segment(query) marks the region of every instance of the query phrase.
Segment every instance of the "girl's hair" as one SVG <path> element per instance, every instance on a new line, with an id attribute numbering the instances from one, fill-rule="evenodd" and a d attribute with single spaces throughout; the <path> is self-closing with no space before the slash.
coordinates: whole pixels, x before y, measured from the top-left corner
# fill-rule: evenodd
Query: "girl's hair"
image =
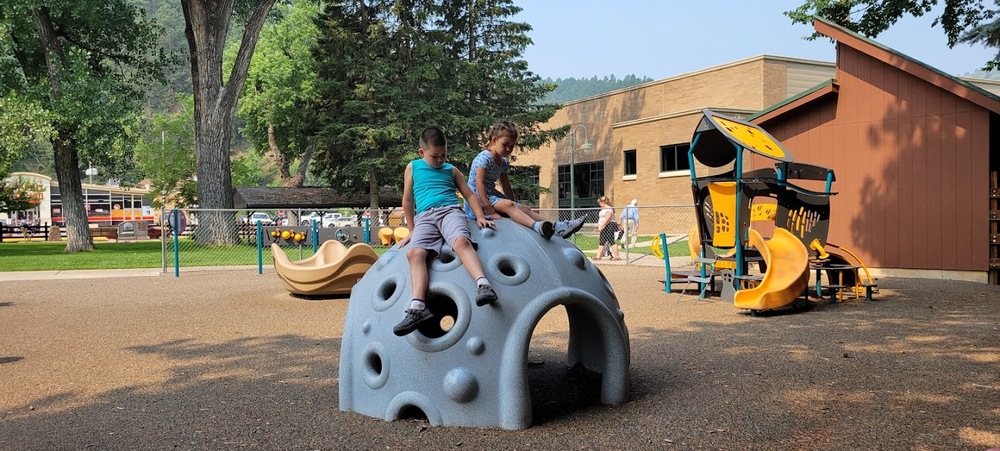
<path id="1" fill-rule="evenodd" d="M 614 206 L 609 197 L 605 195 L 598 198 L 598 203 L 603 203 L 613 207 Z"/>
<path id="2" fill-rule="evenodd" d="M 509 121 L 500 121 L 495 123 L 490 127 L 489 134 L 489 139 L 497 138 L 508 135 L 515 139 L 519 137 L 519 131 L 516 125 Z"/>

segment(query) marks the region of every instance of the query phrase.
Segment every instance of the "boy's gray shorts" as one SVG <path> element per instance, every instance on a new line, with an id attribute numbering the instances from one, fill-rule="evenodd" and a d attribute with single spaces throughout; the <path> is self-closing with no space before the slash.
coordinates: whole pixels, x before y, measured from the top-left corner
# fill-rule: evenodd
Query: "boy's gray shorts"
<path id="1" fill-rule="evenodd" d="M 456 239 L 464 236 L 474 244 L 465 214 L 459 206 L 436 207 L 421 213 L 414 218 L 414 227 L 411 234 L 410 241 L 411 246 L 427 249 L 440 255 L 442 246 L 445 241 L 453 247 Z"/>

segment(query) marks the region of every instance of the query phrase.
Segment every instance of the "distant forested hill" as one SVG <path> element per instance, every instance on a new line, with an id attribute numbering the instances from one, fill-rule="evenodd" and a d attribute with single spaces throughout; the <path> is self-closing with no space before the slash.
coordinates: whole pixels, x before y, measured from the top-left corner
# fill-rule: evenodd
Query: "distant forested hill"
<path id="1" fill-rule="evenodd" d="M 541 81 L 547 84 L 556 84 L 557 88 L 542 99 L 541 103 L 564 103 L 632 86 L 654 80 L 648 77 L 638 77 L 634 75 L 628 75 L 621 79 L 616 78 L 614 74 L 600 78 L 596 76 L 589 79 L 563 78 L 555 79 L 547 78 Z"/>

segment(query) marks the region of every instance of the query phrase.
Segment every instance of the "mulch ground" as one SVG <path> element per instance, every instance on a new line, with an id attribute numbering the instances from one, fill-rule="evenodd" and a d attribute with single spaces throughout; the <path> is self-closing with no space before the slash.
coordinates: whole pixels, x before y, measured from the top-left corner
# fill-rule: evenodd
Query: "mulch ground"
<path id="1" fill-rule="evenodd" d="M 599 400 L 600 375 L 563 365 L 568 325 L 562 308 L 550 311 L 535 328 L 529 355 L 534 426 L 521 431 L 434 426 L 419 418 L 391 422 L 339 410 L 337 368 L 347 299 L 300 299 L 287 294 L 274 273 L 259 275 L 242 271 L 207 271 L 149 277 L 6 281 L 0 294 L 0 449 L 391 449 L 789 449 L 982 450 L 1000 446 L 1000 287 L 973 283 L 915 279 L 883 279 L 875 302 L 816 303 L 810 310 L 753 317 L 723 301 L 662 293 L 661 268 L 606 266 L 603 271 L 616 290 L 631 336 L 631 400 L 623 405 L 602 405 Z"/>

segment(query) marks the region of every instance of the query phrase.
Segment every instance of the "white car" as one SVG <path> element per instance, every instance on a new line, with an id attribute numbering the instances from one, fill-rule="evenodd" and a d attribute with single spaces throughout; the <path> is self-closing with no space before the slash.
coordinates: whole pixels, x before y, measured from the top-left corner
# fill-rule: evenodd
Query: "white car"
<path id="1" fill-rule="evenodd" d="M 318 212 L 313 212 L 306 215 L 303 215 L 300 221 L 300 226 L 311 226 L 314 219 L 322 227 L 332 228 L 335 227 L 346 227 L 354 225 L 355 217 L 351 216 L 344 216 L 340 213 L 332 212 L 326 213 L 321 216 Z"/>
<path id="2" fill-rule="evenodd" d="M 256 212 L 252 213 L 247 222 L 251 224 L 255 224 L 259 223 L 263 225 L 273 225 L 274 221 L 273 220 L 268 213 L 262 212 Z"/>

